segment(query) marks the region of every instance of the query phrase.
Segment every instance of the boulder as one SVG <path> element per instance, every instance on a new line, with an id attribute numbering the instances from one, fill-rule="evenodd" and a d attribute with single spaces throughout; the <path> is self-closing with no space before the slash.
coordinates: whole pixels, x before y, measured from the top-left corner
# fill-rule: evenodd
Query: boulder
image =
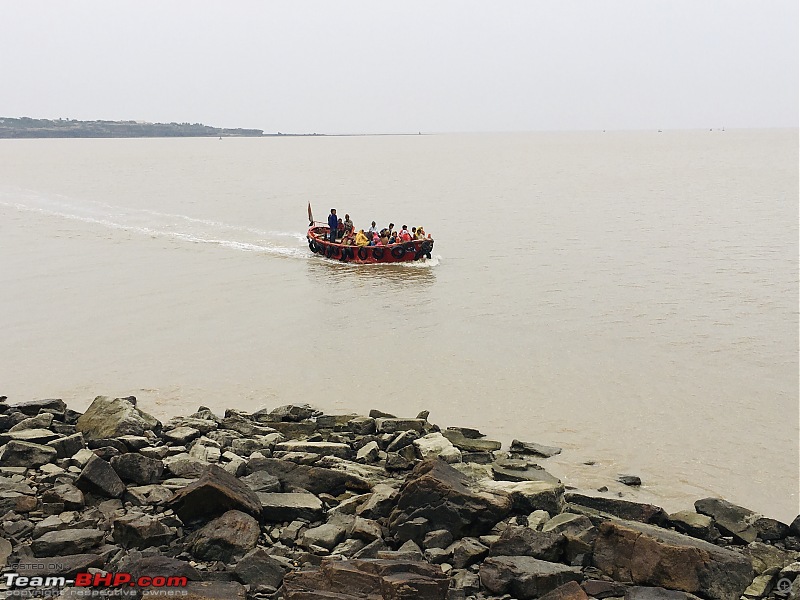
<path id="1" fill-rule="evenodd" d="M 434 432 L 423 436 L 413 441 L 417 456 L 423 460 L 429 457 L 439 457 L 447 463 L 457 463 L 462 461 L 461 453 L 448 439 L 438 432 Z"/>
<path id="2" fill-rule="evenodd" d="M 475 538 L 471 537 L 465 537 L 451 544 L 446 550 L 447 554 L 452 554 L 453 558 L 452 566 L 457 569 L 464 569 L 483 560 L 489 554 L 489 549 Z"/>
<path id="3" fill-rule="evenodd" d="M 15 441 L 29 442 L 37 444 L 45 444 L 50 441 L 63 437 L 49 429 L 24 429 L 22 430 L 0 434 L 0 444 L 5 444 L 12 440 Z"/>
<path id="4" fill-rule="evenodd" d="M 96 456 L 92 456 L 89 460 L 81 472 L 75 483 L 76 487 L 86 492 L 109 498 L 117 498 L 121 497 L 125 490 L 125 485 L 108 462 Z"/>
<path id="5" fill-rule="evenodd" d="M 468 535 L 477 536 L 486 533 L 510 512 L 512 506 L 509 495 L 501 492 L 489 492 L 471 487 L 466 477 L 440 459 L 429 459 L 420 463 L 409 475 L 399 492 L 396 506 L 389 517 L 389 529 L 393 536 L 401 524 L 416 518 L 424 518 L 436 525 L 430 530 L 447 528 L 456 539 Z"/>
<path id="6" fill-rule="evenodd" d="M 489 556 L 527 556 L 552 562 L 558 562 L 563 553 L 566 541 L 564 536 L 559 533 L 551 532 L 546 533 L 534 530 L 528 527 L 509 525 L 500 535 L 498 540 L 490 546 Z"/>
<path id="7" fill-rule="evenodd" d="M 661 587 L 652 587 L 632 586 L 625 589 L 624 600 L 701 600 L 696 596 L 687 592 L 666 589 Z"/>
<path id="8" fill-rule="evenodd" d="M 319 526 L 308 529 L 301 535 L 298 544 L 306 548 L 316 546 L 330 550 L 343 541 L 347 534 L 348 528 L 347 524 L 336 520 L 332 520 Z"/>
<path id="9" fill-rule="evenodd" d="M 624 520 L 655 524 L 663 526 L 668 522 L 668 514 L 660 507 L 645 503 L 640 503 L 614 498 L 609 498 L 598 496 L 589 496 L 577 493 L 566 493 L 565 500 L 570 504 L 585 507 Z"/>
<path id="10" fill-rule="evenodd" d="M 695 508 L 697 512 L 713 518 L 718 529 L 725 535 L 730 535 L 739 543 L 748 544 L 756 540 L 758 532 L 753 523 L 761 516 L 750 510 L 718 498 L 706 498 L 695 501 Z"/>
<path id="11" fill-rule="evenodd" d="M 123 481 L 133 482 L 139 485 L 147 485 L 157 482 L 160 478 L 164 469 L 164 463 L 160 460 L 149 458 L 137 453 L 126 453 L 112 458 L 110 464 Z"/>
<path id="12" fill-rule="evenodd" d="M 186 445 L 193 440 L 199 437 L 201 434 L 200 430 L 186 426 L 179 426 L 162 433 L 162 438 L 171 444 L 178 445 Z"/>
<path id="13" fill-rule="evenodd" d="M 593 554 L 593 563 L 600 571 L 618 581 L 628 581 L 641 585 L 658 586 L 687 592 L 716 600 L 737 600 L 752 580 L 752 565 L 749 559 L 737 553 L 673 531 L 632 521 L 607 521 L 599 526 Z"/>
<path id="14" fill-rule="evenodd" d="M 137 548 L 141 549 L 153 546 L 159 546 L 169 544 L 176 536 L 175 530 L 171 529 L 160 521 L 148 515 L 131 513 L 113 520 L 112 529 L 112 536 L 115 543 L 125 548 Z"/>
<path id="15" fill-rule="evenodd" d="M 278 478 L 284 490 L 303 489 L 315 494 L 326 493 L 337 496 L 348 490 L 363 492 L 370 491 L 372 485 L 364 479 L 354 474 L 338 470 L 306 465 L 300 465 L 284 460 L 268 458 L 250 459 L 248 466 L 249 472 L 264 471 Z"/>
<path id="16" fill-rule="evenodd" d="M 52 447 L 25 441 L 11 440 L 0 448 L 0 466 L 5 467 L 36 467 L 50 462 L 57 457 L 57 451 Z"/>
<path id="17" fill-rule="evenodd" d="M 230 510 L 191 534 L 187 540 L 187 550 L 194 556 L 202 560 L 217 560 L 225 562 L 230 562 L 236 558 L 240 558 L 255 548 L 260 531 L 260 527 L 258 521 L 248 514 L 237 510 Z"/>
<path id="18" fill-rule="evenodd" d="M 589 597 L 582 587 L 576 581 L 571 581 L 563 585 L 562 585 L 540 597 L 540 600 L 589 600 Z"/>
<path id="19" fill-rule="evenodd" d="M 289 404 L 280 406 L 265 414 L 264 411 L 257 411 L 253 416 L 261 421 L 276 421 L 297 422 L 309 419 L 314 416 L 322 414 L 317 410 L 307 404 L 301 405 L 297 405 Z"/>
<path id="20" fill-rule="evenodd" d="M 276 444 L 275 451 L 292 452 L 304 452 L 316 454 L 323 456 L 334 456 L 348 460 L 353 458 L 353 450 L 348 444 L 328 442 L 308 442 L 290 441 Z"/>
<path id="21" fill-rule="evenodd" d="M 9 432 L 14 432 L 29 429 L 43 429 L 47 430 L 51 427 L 54 417 L 52 413 L 42 413 L 35 416 L 24 419 L 9 429 Z"/>
<path id="22" fill-rule="evenodd" d="M 523 454 L 527 454 L 540 457 L 547 458 L 554 456 L 562 452 L 562 448 L 548 446 L 530 442 L 525 442 L 513 439 L 510 448 L 511 453 Z"/>
<path id="23" fill-rule="evenodd" d="M 552 475 L 539 465 L 511 459 L 500 459 L 491 464 L 491 469 L 495 479 L 501 481 L 521 482 L 530 481 L 539 481 L 556 484 L 561 483 L 559 479 Z"/>
<path id="24" fill-rule="evenodd" d="M 289 569 L 285 563 L 270 555 L 263 548 L 256 548 L 250 552 L 237 562 L 233 572 L 242 583 L 253 586 L 265 585 L 276 589 L 281 586 L 284 576 Z"/>
<path id="25" fill-rule="evenodd" d="M 240 481 L 244 483 L 255 492 L 262 492 L 269 493 L 281 491 L 281 484 L 278 478 L 265 471 L 256 471 L 249 475 L 240 478 Z"/>
<path id="26" fill-rule="evenodd" d="M 525 600 L 542 596 L 571 581 L 579 582 L 582 578 L 582 574 L 578 568 L 563 565 L 540 560 L 526 556 L 498 556 L 487 558 L 482 564 L 479 571 L 481 583 L 488 591 L 494 594 L 509 594 L 520 600 Z"/>
<path id="27" fill-rule="evenodd" d="M 264 520 L 268 522 L 282 522 L 300 519 L 311 522 L 318 520 L 323 516 L 323 504 L 315 495 L 308 493 L 257 493 Z"/>
<path id="28" fill-rule="evenodd" d="M 720 537 L 720 533 L 714 525 L 713 518 L 693 511 L 686 511 L 680 511 L 669 515 L 669 525 L 673 527 L 680 532 L 712 543 Z"/>
<path id="29" fill-rule="evenodd" d="M 419 433 L 424 431 L 428 422 L 424 419 L 380 418 L 375 418 L 376 431 L 379 433 L 395 433 L 403 431 L 412 430 Z"/>
<path id="30" fill-rule="evenodd" d="M 55 449 L 57 453 L 57 458 L 66 458 L 74 456 L 81 449 L 86 448 L 86 444 L 83 435 L 80 433 L 76 433 L 65 437 L 49 441 L 46 445 Z"/>
<path id="31" fill-rule="evenodd" d="M 56 484 L 52 489 L 45 491 L 42 495 L 42 499 L 43 503 L 54 504 L 63 504 L 65 510 L 69 511 L 76 510 L 82 510 L 85 505 L 85 501 L 84 496 L 80 489 L 71 484 Z"/>
<path id="32" fill-rule="evenodd" d="M 64 401 L 60 399 L 44 399 L 42 400 L 36 400 L 19 403 L 9 406 L 10 409 L 16 410 L 28 416 L 34 416 L 43 411 L 53 411 L 62 415 L 67 410 Z"/>
<path id="33" fill-rule="evenodd" d="M 67 530 L 52 531 L 44 534 L 31 542 L 31 549 L 35 557 L 51 557 L 65 555 L 81 554 L 100 544 L 104 536 L 103 532 L 96 529 L 65 529 Z"/>
<path id="34" fill-rule="evenodd" d="M 113 399 L 103 396 L 98 396 L 83 415 L 78 420 L 76 425 L 77 431 L 83 433 L 87 439 L 115 438 L 125 435 L 141 436 L 146 431 L 156 431 L 160 429 L 161 423 L 150 415 L 138 409 L 133 401 L 129 398 L 119 398 Z"/>
<path id="35" fill-rule="evenodd" d="M 483 479 L 477 483 L 482 487 L 490 491 L 500 491 L 510 495 L 514 511 L 520 513 L 529 513 L 539 510 L 543 510 L 550 514 L 559 514 L 564 508 L 564 495 L 565 489 L 563 484 L 559 482 L 535 481 L 512 482 L 506 481 L 496 481 L 489 479 Z"/>
<path id="36" fill-rule="evenodd" d="M 461 428 L 448 428 L 441 434 L 446 438 L 457 448 L 461 451 L 466 452 L 491 452 L 501 449 L 501 443 L 497 441 L 483 439 L 482 434 L 479 438 L 471 437 L 467 437 Z"/>
<path id="37" fill-rule="evenodd" d="M 199 517 L 216 515 L 229 510 L 240 510 L 260 519 L 262 508 L 261 502 L 255 492 L 235 477 L 216 465 L 210 465 L 199 479 L 178 491 L 170 501 L 169 506 L 174 508 L 179 517 L 185 522 Z"/>

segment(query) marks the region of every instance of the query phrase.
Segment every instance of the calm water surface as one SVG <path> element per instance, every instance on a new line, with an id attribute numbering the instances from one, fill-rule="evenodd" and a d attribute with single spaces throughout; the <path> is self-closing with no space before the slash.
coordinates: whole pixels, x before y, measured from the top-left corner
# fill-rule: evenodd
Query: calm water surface
<path id="1" fill-rule="evenodd" d="M 564 454 L 543 463 L 568 484 L 587 491 L 605 485 L 631 499 L 656 501 L 669 510 L 688 509 L 696 498 L 714 494 L 789 521 L 798 511 L 798 132 L 792 131 L 585 133 L 314 138 L 142 140 L 0 140 L 0 392 L 14 401 L 56 396 L 83 410 L 95 395 L 136 395 L 144 408 L 163 418 L 205 405 L 217 411 L 308 402 L 327 412 L 364 412 L 374 407 L 407 417 L 428 408 L 434 423 L 475 427 L 507 443 L 513 438 L 562 446 Z M 307 201 L 321 220 L 333 206 L 365 228 L 370 222 L 421 225 L 437 240 L 433 260 L 422 266 L 346 266 L 311 255 L 304 240 Z M 618 473 L 638 473 L 646 485 L 638 492 L 613 483 Z"/>

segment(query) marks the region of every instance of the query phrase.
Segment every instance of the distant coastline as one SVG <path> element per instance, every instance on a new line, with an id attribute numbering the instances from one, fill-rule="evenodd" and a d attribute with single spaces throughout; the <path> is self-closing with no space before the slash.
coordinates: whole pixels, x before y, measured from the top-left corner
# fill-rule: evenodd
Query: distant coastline
<path id="1" fill-rule="evenodd" d="M 218 128 L 196 123 L 154 123 L 138 121 L 80 121 L 72 119 L 60 119 L 56 120 L 46 119 L 0 117 L 0 139 L 19 138 L 142 138 L 165 137 L 261 137 L 265 135 L 263 131 L 258 129 L 226 128 Z M 265 134 L 269 135 L 285 135 L 283 134 Z"/>

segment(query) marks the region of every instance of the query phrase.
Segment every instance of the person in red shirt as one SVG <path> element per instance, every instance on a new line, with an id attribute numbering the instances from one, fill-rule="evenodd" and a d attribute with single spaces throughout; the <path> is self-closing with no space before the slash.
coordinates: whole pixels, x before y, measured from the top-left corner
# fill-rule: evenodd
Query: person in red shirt
<path id="1" fill-rule="evenodd" d="M 401 241 L 405 242 L 408 241 L 412 241 L 412 238 L 410 233 L 409 233 L 406 225 L 403 225 L 400 233 Z"/>

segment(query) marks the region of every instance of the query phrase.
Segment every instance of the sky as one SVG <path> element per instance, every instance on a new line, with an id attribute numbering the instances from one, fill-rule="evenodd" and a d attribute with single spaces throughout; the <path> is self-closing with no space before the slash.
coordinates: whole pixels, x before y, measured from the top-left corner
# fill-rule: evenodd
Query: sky
<path id="1" fill-rule="evenodd" d="M 798 0 L 503 0 L 291 0 L 285 1 L 109 0 L 0 0 L 0 116 L 202 123 L 220 127 L 259 128 L 268 133 L 378 133 L 798 127 Z"/>

